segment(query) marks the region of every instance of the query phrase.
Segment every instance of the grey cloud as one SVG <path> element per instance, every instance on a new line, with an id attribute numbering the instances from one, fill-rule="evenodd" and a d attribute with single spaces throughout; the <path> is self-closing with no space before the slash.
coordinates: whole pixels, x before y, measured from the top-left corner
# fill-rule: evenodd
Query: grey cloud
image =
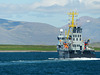
<path id="1" fill-rule="evenodd" d="M 23 13 L 34 12 L 39 12 L 54 13 L 61 13 L 59 12 L 63 13 L 61 12 L 65 13 L 68 9 L 69 12 L 70 9 L 74 10 L 72 9 L 76 9 L 80 12 L 84 12 L 95 13 L 100 13 L 100 6 L 99 8 L 100 1 L 96 0 L 62 0 L 66 2 L 65 4 L 63 1 L 61 5 L 58 0 L 53 0 L 55 1 L 51 0 L 48 0 L 48 2 L 45 0 L 43 0 L 43 1 L 31 4 L 24 4 L 20 5 L 19 3 L 19 5 L 15 4 L 17 5 L 13 4 L 0 4 L 0 13 L 2 13 L 7 14 L 5 13 L 14 14 L 12 13 L 17 14 Z M 54 3 L 48 3 L 50 2 L 56 2 Z M 48 4 L 49 5 L 46 4 L 47 2 Z M 98 6 L 98 10 L 97 8 Z"/>

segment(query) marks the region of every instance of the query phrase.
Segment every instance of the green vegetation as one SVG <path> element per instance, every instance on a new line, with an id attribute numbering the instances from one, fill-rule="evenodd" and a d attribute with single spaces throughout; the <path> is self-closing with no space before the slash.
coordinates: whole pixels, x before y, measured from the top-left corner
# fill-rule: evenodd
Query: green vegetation
<path id="1" fill-rule="evenodd" d="M 23 50 L 27 50 L 40 51 L 56 51 L 57 49 L 56 50 L 56 45 L 0 45 L 0 50 L 14 50 L 12 51 L 16 50 L 20 50 L 19 51 Z M 100 47 L 89 47 L 95 50 L 100 50 Z"/>
<path id="2" fill-rule="evenodd" d="M 100 42 L 95 42 L 93 43 L 92 43 L 88 46 L 91 48 L 97 51 L 100 51 Z"/>
<path id="3" fill-rule="evenodd" d="M 0 50 L 31 50 L 44 51 L 56 51 L 57 50 L 55 45 L 0 45 Z"/>
<path id="4" fill-rule="evenodd" d="M 92 49 L 96 50 L 100 50 L 100 47 L 95 47 Z"/>

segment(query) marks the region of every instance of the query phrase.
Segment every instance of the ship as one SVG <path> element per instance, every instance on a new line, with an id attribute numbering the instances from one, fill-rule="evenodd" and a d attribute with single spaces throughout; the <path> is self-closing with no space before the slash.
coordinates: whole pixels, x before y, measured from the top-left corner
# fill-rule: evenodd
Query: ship
<path id="1" fill-rule="evenodd" d="M 90 39 L 84 40 L 82 40 L 82 27 L 78 25 L 78 20 L 77 19 L 78 15 L 77 11 L 71 11 L 68 13 L 69 19 L 68 18 L 69 23 L 68 21 L 68 27 L 65 28 L 67 29 L 60 29 L 60 33 L 57 38 L 58 39 L 57 50 L 59 57 L 60 58 L 95 58 L 96 57 L 95 52 L 93 49 L 89 48 L 89 45 Z"/>

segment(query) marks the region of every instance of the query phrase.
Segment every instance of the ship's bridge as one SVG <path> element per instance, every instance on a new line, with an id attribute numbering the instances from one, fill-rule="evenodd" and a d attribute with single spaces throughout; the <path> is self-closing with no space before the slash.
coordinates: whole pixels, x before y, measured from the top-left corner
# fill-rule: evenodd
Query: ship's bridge
<path id="1" fill-rule="evenodd" d="M 73 44 L 72 48 L 73 46 L 73 50 L 83 50 L 82 45 L 83 45 L 82 38 L 82 28 L 80 27 L 74 27 L 73 30 L 72 38 Z"/>

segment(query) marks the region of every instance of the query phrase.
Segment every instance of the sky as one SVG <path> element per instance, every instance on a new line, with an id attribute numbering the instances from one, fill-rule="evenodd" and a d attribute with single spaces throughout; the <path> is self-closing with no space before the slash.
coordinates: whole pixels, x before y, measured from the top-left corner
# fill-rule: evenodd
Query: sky
<path id="1" fill-rule="evenodd" d="M 22 21 L 33 22 L 37 22 L 46 23 L 52 25 L 56 27 L 60 27 L 66 25 L 67 23 L 68 17 L 67 13 L 73 10 L 75 10 L 79 13 L 79 17 L 84 16 L 89 16 L 95 18 L 99 18 L 100 16 L 100 0 L 0 0 L 0 18 L 5 19 L 17 21 Z"/>

